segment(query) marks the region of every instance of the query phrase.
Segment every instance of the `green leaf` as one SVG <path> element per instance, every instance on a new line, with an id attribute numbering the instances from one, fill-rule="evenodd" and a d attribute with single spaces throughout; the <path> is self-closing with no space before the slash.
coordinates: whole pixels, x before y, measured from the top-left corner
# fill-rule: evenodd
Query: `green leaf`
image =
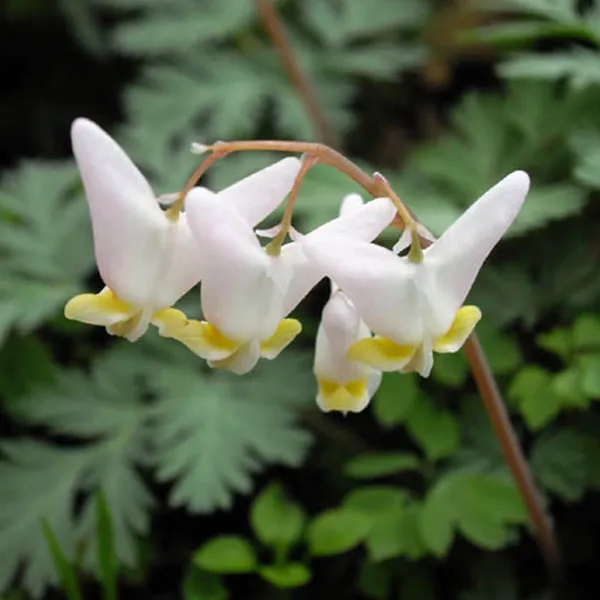
<path id="1" fill-rule="evenodd" d="M 21 585 L 37 597 L 54 581 L 50 559 L 42 542 L 39 519 L 47 517 L 67 556 L 76 543 L 83 546 L 82 560 L 85 566 L 97 571 L 97 519 L 94 495 L 101 488 L 109 506 L 114 525 L 116 554 L 121 563 L 132 568 L 139 564 L 138 537 L 148 532 L 151 497 L 138 471 L 138 467 L 148 465 L 147 428 L 148 412 L 144 410 L 139 383 L 137 365 L 131 360 L 135 353 L 130 347 L 120 347 L 127 350 L 110 351 L 94 364 L 90 375 L 71 368 L 58 373 L 54 387 L 37 390 L 19 401 L 18 417 L 28 424 L 42 426 L 54 434 L 66 435 L 79 441 L 79 446 L 63 449 L 27 440 L 2 444 L 5 459 L 0 464 L 0 554 L 12 557 L 0 565 L 0 590 L 4 588 L 22 563 L 26 564 Z M 74 513 L 75 498 L 80 509 Z"/>
<path id="2" fill-rule="evenodd" d="M 515 371 L 522 363 L 522 357 L 519 345 L 514 339 L 503 333 L 500 329 L 489 324 L 484 318 L 477 328 L 477 333 L 487 358 L 494 373 L 499 374 L 506 374 Z"/>
<path id="3" fill-rule="evenodd" d="M 513 79 L 531 79 L 554 80 L 567 79 L 571 87 L 576 90 L 580 90 L 590 86 L 600 85 L 600 64 L 597 51 L 577 48 L 549 54 L 528 53 L 519 55 L 501 64 L 498 70 L 501 76 Z"/>
<path id="4" fill-rule="evenodd" d="M 222 584 L 221 579 L 218 575 L 201 570 L 192 564 L 188 569 L 188 572 L 183 582 L 182 591 L 183 600 L 226 600 L 230 597 L 227 588 Z"/>
<path id="5" fill-rule="evenodd" d="M 419 469 L 420 462 L 418 458 L 412 454 L 402 453 L 373 453 L 358 456 L 345 465 L 345 472 L 348 476 L 359 479 L 365 479 L 383 477 L 407 470 Z"/>
<path id="6" fill-rule="evenodd" d="M 510 10 L 519 12 L 524 14 L 547 19 L 562 23 L 570 23 L 579 20 L 575 0 L 497 0 L 493 2 L 489 0 L 484 0 L 483 6 L 495 11 L 502 10 Z"/>
<path id="7" fill-rule="evenodd" d="M 539 346 L 547 350 L 556 354 L 565 360 L 569 356 L 573 349 L 573 339 L 572 330 L 567 328 L 556 328 L 546 333 L 540 334 L 536 339 Z"/>
<path id="8" fill-rule="evenodd" d="M 305 585 L 311 580 L 311 572 L 306 566 L 300 563 L 291 563 L 282 565 L 270 565 L 261 567 L 258 571 L 261 577 L 276 587 L 283 589 L 300 587 Z"/>
<path id="9" fill-rule="evenodd" d="M 400 509 L 389 510 L 377 515 L 367 537 L 366 545 L 371 561 L 382 561 L 401 556 L 405 556 L 412 560 L 416 560 L 426 554 L 426 547 L 420 532 L 418 525 L 421 508 L 418 504 L 412 503 Z"/>
<path id="10" fill-rule="evenodd" d="M 592 354 L 583 356 L 579 359 L 577 372 L 580 378 L 580 383 L 581 391 L 590 398 L 600 398 L 600 354 Z"/>
<path id="11" fill-rule="evenodd" d="M 427 549 L 435 555 L 440 557 L 446 554 L 454 538 L 455 526 L 455 511 L 448 499 L 451 493 L 451 489 L 446 480 L 442 479 L 428 494 L 418 516 L 418 529 Z"/>
<path id="12" fill-rule="evenodd" d="M 535 474 L 543 486 L 566 501 L 574 502 L 580 500 L 589 484 L 592 474 L 597 468 L 597 460 L 600 449 L 600 444 L 597 440 L 578 431 L 569 429 L 543 434 L 534 444 L 531 455 L 531 466 Z"/>
<path id="13" fill-rule="evenodd" d="M 562 406 L 561 398 L 552 391 L 551 384 L 552 380 L 550 374 L 539 367 L 533 366 L 527 366 L 520 371 L 513 381 L 509 389 L 509 395 L 518 402 L 519 409 L 529 427 L 536 432 L 554 419 L 560 411 Z"/>
<path id="14" fill-rule="evenodd" d="M 305 516 L 302 508 L 287 499 L 281 486 L 277 484 L 273 484 L 263 490 L 252 504 L 250 516 L 252 527 L 258 539 L 265 545 L 278 549 L 284 550 L 295 544 L 300 538 L 305 521 Z"/>
<path id="15" fill-rule="evenodd" d="M 542 226 L 553 220 L 559 220 L 582 211 L 587 201 L 586 193 L 582 188 L 568 184 L 555 183 L 547 186 L 539 185 L 531 189 L 526 202 L 520 212 L 514 224 L 511 228 L 511 235 L 518 235 Z"/>
<path id="16" fill-rule="evenodd" d="M 392 486 L 372 485 L 353 489 L 344 499 L 344 507 L 364 514 L 371 517 L 380 513 L 391 511 L 402 508 L 406 501 L 406 493 L 400 488 Z"/>
<path id="17" fill-rule="evenodd" d="M 371 525 L 371 519 L 365 515 L 357 511 L 345 508 L 339 508 L 330 510 L 319 515 L 310 523 L 307 534 L 309 550 L 313 556 L 326 556 L 344 553 L 360 544 L 365 538 Z"/>
<path id="18" fill-rule="evenodd" d="M 415 28 L 423 23 L 428 14 L 429 8 L 427 4 L 416 0 L 406 0 L 400 5 L 393 0 L 377 0 L 368 5 L 347 0 L 336 1 L 326 0 L 307 0 L 301 3 L 303 18 L 324 43 L 333 46 L 339 46 L 350 42 L 357 38 L 368 36 L 374 36 L 379 37 L 387 32 L 393 32 L 399 29 Z"/>
<path id="19" fill-rule="evenodd" d="M 469 373 L 469 367 L 464 353 L 454 353 L 450 354 L 438 354 L 435 358 L 434 368 L 431 375 L 440 383 L 449 387 L 458 388 L 464 385 Z"/>
<path id="20" fill-rule="evenodd" d="M 42 519 L 42 528 L 54 562 L 57 571 L 60 575 L 62 586 L 69 600 L 82 600 L 82 596 L 81 592 L 75 571 L 63 552 L 58 541 L 55 536 L 49 523 L 46 519 Z"/>
<path id="21" fill-rule="evenodd" d="M 457 421 L 449 411 L 440 409 L 427 398 L 423 397 L 413 405 L 407 420 L 407 428 L 411 436 L 419 443 L 430 460 L 438 460 L 454 453 L 459 445 L 459 430 Z"/>
<path id="22" fill-rule="evenodd" d="M 106 500 L 101 491 L 96 494 L 96 509 L 98 550 L 99 568 L 101 579 L 104 600 L 117 600 L 117 569 L 118 571 L 117 559 L 114 548 L 114 536 L 113 525 L 109 507 Z"/>
<path id="23" fill-rule="evenodd" d="M 592 314 L 584 314 L 577 317 L 573 327 L 573 341 L 575 348 L 583 350 L 600 349 L 600 316 Z"/>
<path id="24" fill-rule="evenodd" d="M 428 494 L 419 517 L 419 529 L 428 548 L 437 555 L 442 556 L 446 553 L 452 541 L 453 533 L 456 529 L 476 545 L 488 549 L 498 549 L 504 547 L 509 539 L 511 525 L 527 522 L 527 514 L 524 504 L 515 486 L 504 478 L 464 471 L 454 471 L 442 477 Z"/>
<path id="25" fill-rule="evenodd" d="M 160 398 L 153 411 L 156 421 L 154 437 L 157 448 L 158 479 L 174 482 L 170 497 L 171 506 L 185 506 L 192 512 L 204 513 L 231 506 L 234 492 L 247 493 L 253 488 L 252 475 L 270 464 L 301 465 L 312 438 L 296 423 L 295 408 L 314 399 L 313 380 L 303 357 L 289 351 L 278 359 L 277 364 L 260 364 L 250 378 L 240 378 L 232 374 L 216 373 L 209 378 L 193 370 L 176 366 L 157 368 L 152 382 Z"/>
<path id="26" fill-rule="evenodd" d="M 243 537 L 230 535 L 232 536 L 222 536 L 214 538 L 205 543 L 200 549 L 195 552 L 192 558 L 195 565 L 210 572 L 222 574 L 247 573 L 254 572 L 257 567 L 257 559 L 254 549 L 249 541 Z"/>
<path id="27" fill-rule="evenodd" d="M 75 195 L 78 180 L 76 168 L 72 162 L 39 162 L 23 163 L 8 176 L 0 192 L 0 273 L 0 341 L 12 327 L 23 333 L 31 330 L 50 317 L 59 314 L 68 299 L 79 291 L 81 282 L 93 268 L 94 258 L 88 208 L 82 197 Z"/>
<path id="28" fill-rule="evenodd" d="M 419 398 L 419 391 L 416 378 L 413 374 L 385 373 L 382 379 L 381 385 L 374 399 L 374 408 L 377 419 L 382 426 L 389 427 L 403 422 L 409 413 L 414 403 Z"/>

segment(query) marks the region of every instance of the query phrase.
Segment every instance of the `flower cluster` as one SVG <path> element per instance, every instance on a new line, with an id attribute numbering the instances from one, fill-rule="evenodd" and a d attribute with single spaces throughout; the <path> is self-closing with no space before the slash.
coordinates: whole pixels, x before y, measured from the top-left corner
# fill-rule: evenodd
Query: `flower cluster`
<path id="1" fill-rule="evenodd" d="M 433 244 L 422 251 L 414 223 L 391 251 L 371 242 L 397 217 L 397 205 L 387 196 L 364 203 L 358 194 L 345 197 L 338 217 L 303 236 L 290 228 L 290 243 L 261 246 L 255 227 L 281 204 L 297 183 L 303 162 L 289 156 L 217 193 L 203 187 L 193 187 L 185 196 L 182 210 L 164 210 L 149 184 L 118 144 L 92 121 L 79 118 L 73 124 L 71 133 L 74 154 L 82 177 L 92 221 L 96 261 L 105 287 L 98 293 L 75 296 L 65 306 L 65 317 L 106 328 L 109 333 L 136 342 L 152 324 L 162 336 L 178 340 L 214 368 L 225 369 L 241 375 L 250 372 L 261 358 L 274 359 L 301 332 L 301 323 L 289 316 L 320 279 L 331 279 L 331 296 L 324 308 L 316 340 L 314 371 L 318 381 L 317 404 L 325 411 L 359 412 L 366 407 L 376 390 L 384 371 L 417 372 L 427 378 L 433 365 L 433 352 L 457 352 L 482 316 L 477 307 L 462 305 L 483 262 L 516 217 L 526 197 L 530 180 L 525 172 L 513 172 L 482 196 Z M 192 320 L 172 305 L 200 282 L 203 321 Z"/>

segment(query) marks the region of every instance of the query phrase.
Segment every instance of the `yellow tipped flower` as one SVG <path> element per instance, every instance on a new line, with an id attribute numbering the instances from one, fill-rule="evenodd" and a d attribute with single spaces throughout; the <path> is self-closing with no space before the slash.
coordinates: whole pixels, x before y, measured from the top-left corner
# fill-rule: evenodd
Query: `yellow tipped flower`
<path id="1" fill-rule="evenodd" d="M 79 118 L 72 124 L 71 133 L 73 151 L 82 178 L 91 215 L 96 259 L 100 275 L 106 287 L 97 294 L 83 294 L 72 299 L 65 307 L 65 317 L 90 324 L 105 326 L 109 333 L 135 341 L 144 333 L 157 314 L 170 306 L 201 280 L 201 244 L 192 237 L 185 212 L 170 220 L 161 208 L 148 182 L 119 145 L 102 129 L 87 119 Z M 229 204 L 254 226 L 273 210 L 283 199 L 291 187 L 301 164 L 297 158 L 286 158 L 278 163 L 250 176 L 218 194 L 219 200 Z M 188 197 L 187 205 L 194 194 L 195 189 Z"/>
<path id="2" fill-rule="evenodd" d="M 322 269 L 304 256 L 299 241 L 283 245 L 280 255 L 272 256 L 261 247 L 251 226 L 237 211 L 211 194 L 199 189 L 188 205 L 189 224 L 193 234 L 205 250 L 206 259 L 203 263 L 201 297 L 203 311 L 206 321 L 199 322 L 180 320 L 174 325 L 165 320 L 160 328 L 161 335 L 179 340 L 214 367 L 226 369 L 238 374 L 250 372 L 261 358 L 274 359 L 301 332 L 301 324 L 293 319 L 286 318 L 324 275 Z M 352 235 L 360 239 L 372 239 L 394 218 L 395 210 L 389 198 L 380 198 L 364 206 L 358 214 L 336 219 L 308 234 L 306 238 L 324 235 Z"/>
<path id="3" fill-rule="evenodd" d="M 461 307 L 484 261 L 518 214 L 529 189 L 529 177 L 521 170 L 509 175 L 480 198 L 431 246 L 425 250 L 422 262 L 416 263 L 379 246 L 345 238 L 305 238 L 302 242 L 306 252 L 344 291 L 366 324 L 377 335 L 356 341 L 349 349 L 347 358 L 383 371 L 415 371 L 427 378 L 433 365 L 433 352 L 455 352 L 462 346 L 481 317 L 480 309 L 470 306 Z"/>

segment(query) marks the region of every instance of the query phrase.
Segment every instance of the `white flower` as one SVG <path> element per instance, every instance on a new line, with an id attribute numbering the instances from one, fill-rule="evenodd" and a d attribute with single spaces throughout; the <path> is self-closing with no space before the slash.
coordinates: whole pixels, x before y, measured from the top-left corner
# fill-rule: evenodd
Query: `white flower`
<path id="1" fill-rule="evenodd" d="M 352 301 L 331 280 L 331 295 L 323 310 L 316 338 L 314 365 L 314 371 L 318 384 L 317 405 L 325 412 L 336 410 L 344 413 L 362 411 L 368 404 L 380 385 L 381 379 L 381 372 L 358 362 L 349 360 L 347 356 L 350 347 L 361 339 L 371 339 L 371 332 L 361 319 Z M 349 214 L 359 209 L 363 204 L 362 198 L 356 193 L 345 197 L 342 203 L 340 215 Z"/>
<path id="2" fill-rule="evenodd" d="M 377 336 L 353 343 L 347 357 L 383 371 L 416 371 L 425 377 L 429 375 L 433 362 L 433 352 L 456 352 L 463 344 L 482 315 L 476 306 L 461 306 L 486 258 L 516 217 L 524 201 L 529 188 L 529 176 L 520 170 L 509 175 L 486 193 L 463 214 L 434 244 L 424 251 L 422 262 L 412 262 L 406 257 L 400 257 L 381 247 L 355 240 L 328 237 L 306 238 L 302 241 L 307 255 L 324 269 L 325 273 L 334 280 L 351 300 L 364 322 Z"/>
<path id="3" fill-rule="evenodd" d="M 110 333 L 135 341 L 144 333 L 152 321 L 196 284 L 201 278 L 200 258 L 201 248 L 190 232 L 185 212 L 177 218 L 169 218 L 161 208 L 148 182 L 118 144 L 98 126 L 87 119 L 80 118 L 74 121 L 71 131 L 73 150 L 82 178 L 91 215 L 97 265 L 105 287 L 97 294 L 85 294 L 77 296 L 68 302 L 65 308 L 65 317 L 90 324 L 105 326 Z M 251 225 L 256 224 L 276 207 L 289 191 L 300 167 L 299 159 L 288 158 L 237 183 L 219 194 L 219 200 L 236 208 Z"/>
<path id="4" fill-rule="evenodd" d="M 301 332 L 301 325 L 297 320 L 285 318 L 319 281 L 324 275 L 321 268 L 306 258 L 298 241 L 283 245 L 280 255 L 272 256 L 262 248 L 250 224 L 228 205 L 204 190 L 196 190 L 188 204 L 189 223 L 193 234 L 202 242 L 205 256 L 201 292 L 202 307 L 206 322 L 188 321 L 182 313 L 171 312 L 160 328 L 161 335 L 178 339 L 198 355 L 208 360 L 211 367 L 228 369 L 238 374 L 248 373 L 261 358 L 273 359 Z M 388 198 L 380 198 L 369 203 L 354 213 L 333 220 L 304 237 L 309 238 L 324 235 L 351 236 L 367 240 L 373 240 L 394 217 L 396 211 Z"/>

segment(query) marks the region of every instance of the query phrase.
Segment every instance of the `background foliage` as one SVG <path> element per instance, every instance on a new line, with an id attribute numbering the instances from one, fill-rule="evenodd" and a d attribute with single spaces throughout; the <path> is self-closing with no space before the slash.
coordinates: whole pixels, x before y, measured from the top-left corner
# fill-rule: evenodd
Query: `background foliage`
<path id="1" fill-rule="evenodd" d="M 0 42 L 12 68 L 4 77 L 0 196 L 0 388 L 4 416 L 0 433 L 0 591 L 4 598 L 115 596 L 204 600 L 283 598 L 515 600 L 541 598 L 547 582 L 520 501 L 461 354 L 438 357 L 431 380 L 388 374 L 370 409 L 358 417 L 322 416 L 315 407 L 310 353 L 326 288 L 320 285 L 300 310 L 306 327 L 302 338 L 279 359 L 242 378 L 208 371 L 187 351 L 149 335 L 134 346 L 64 320 L 61 306 L 73 294 L 97 285 L 86 206 L 67 141 L 70 120 L 84 114 L 111 130 L 146 172 L 158 194 L 180 189 L 198 159 L 188 152 L 190 141 L 261 137 L 313 140 L 318 136 L 248 0 L 80 0 L 74 1 L 4 0 Z M 593 594 L 593 564 L 598 552 L 600 467 L 600 311 L 599 243 L 600 137 L 600 2 L 567 0 L 449 1 L 417 0 L 279 0 L 276 4 L 344 149 L 370 170 L 381 170 L 432 232 L 439 234 L 481 193 L 514 168 L 527 169 L 535 184 L 520 217 L 483 271 L 471 296 L 486 315 L 479 330 L 563 545 L 571 599 Z M 336 214 L 342 195 L 355 190 L 353 184 L 325 166 L 311 171 L 298 204 L 297 227 L 306 231 Z M 247 154 L 224 160 L 206 177 L 215 190 L 269 162 L 273 156 Z M 199 311 L 196 294 L 182 300 L 188 312 Z"/>

